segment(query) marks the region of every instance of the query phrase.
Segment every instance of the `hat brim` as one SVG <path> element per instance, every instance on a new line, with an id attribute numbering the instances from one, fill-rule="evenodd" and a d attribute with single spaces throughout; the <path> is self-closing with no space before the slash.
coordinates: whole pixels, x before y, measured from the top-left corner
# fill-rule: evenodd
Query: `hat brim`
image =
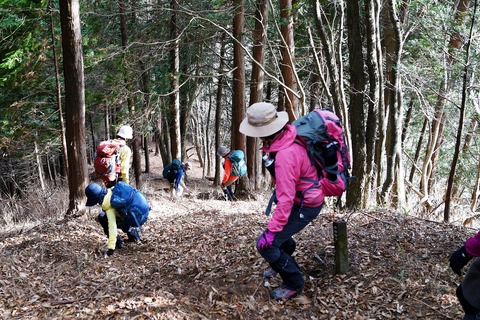
<path id="1" fill-rule="evenodd" d="M 282 112 L 277 112 L 277 118 L 272 122 L 266 125 L 262 126 L 252 126 L 248 121 L 247 117 L 243 120 L 239 127 L 239 131 L 247 136 L 254 137 L 266 137 L 271 135 L 277 132 L 284 127 L 287 123 L 289 119 L 288 113 L 284 111 L 280 111 Z"/>

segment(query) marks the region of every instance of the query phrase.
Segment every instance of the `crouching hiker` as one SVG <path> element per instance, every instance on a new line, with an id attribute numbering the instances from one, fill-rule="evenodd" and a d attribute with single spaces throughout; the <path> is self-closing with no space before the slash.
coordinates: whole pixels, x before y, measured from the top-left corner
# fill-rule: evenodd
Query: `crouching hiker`
<path id="1" fill-rule="evenodd" d="M 460 285 L 457 287 L 456 292 L 457 297 L 465 313 L 463 320 L 471 320 L 480 319 L 480 259 L 476 258 L 468 269 Z M 452 253 L 449 259 L 451 269 L 459 275 L 462 275 L 462 268 L 467 265 L 470 260 L 475 257 L 480 257 L 480 230 L 476 235 L 466 240 L 463 246 Z"/>
<path id="2" fill-rule="evenodd" d="M 170 182 L 170 191 L 173 198 L 177 198 L 182 196 L 184 191 L 190 192 L 185 183 L 185 175 L 187 171 L 191 169 L 189 162 L 182 163 L 179 159 L 174 159 L 171 163 L 164 167 L 162 174 L 164 178 Z"/>
<path id="3" fill-rule="evenodd" d="M 190 170 L 190 164 L 187 162 L 180 164 L 180 169 L 178 170 L 173 183 L 172 184 L 171 192 L 173 197 L 180 197 L 182 196 L 184 192 L 186 192 L 190 193 L 190 189 L 186 186 L 185 181 L 185 176 L 188 170 Z"/>
<path id="4" fill-rule="evenodd" d="M 232 189 L 232 185 L 241 177 L 247 173 L 247 167 L 244 158 L 244 152 L 241 150 L 235 150 L 231 151 L 228 147 L 220 146 L 217 151 L 217 155 L 224 159 L 222 165 L 224 169 L 224 174 L 221 185 L 222 190 L 227 200 L 232 201 L 236 200 L 234 193 Z"/>
<path id="5" fill-rule="evenodd" d="M 298 233 L 319 215 L 324 201 L 323 189 L 316 182 L 318 178 L 316 167 L 312 164 L 306 151 L 302 145 L 295 142 L 297 132 L 294 126 L 287 123 L 289 119 L 287 112 L 277 112 L 275 106 L 269 103 L 256 103 L 247 108 L 246 117 L 242 122 L 239 129 L 241 133 L 253 137 L 258 137 L 264 142 L 261 150 L 267 153 L 274 161 L 274 174 L 272 178 L 276 185 L 276 194 L 277 204 L 267 227 L 257 240 L 256 245 L 258 252 L 269 264 L 270 268 L 263 273 L 263 277 L 270 278 L 279 275 L 283 283 L 270 293 L 271 298 L 278 300 L 295 297 L 304 289 L 305 281 L 300 269 L 292 255 L 297 245 L 292 236 Z"/>
<path id="6" fill-rule="evenodd" d="M 93 206 L 98 204 L 102 206 L 102 210 L 97 218 L 108 238 L 107 249 L 107 255 L 112 256 L 116 248 L 120 249 L 124 247 L 124 243 L 121 237 L 117 232 L 117 228 L 126 233 L 128 242 L 135 242 L 141 240 L 139 232 L 143 232 L 141 226 L 147 221 L 150 208 L 148 202 L 142 193 L 132 187 L 125 182 L 119 181 L 115 186 L 109 189 L 103 188 L 99 185 L 94 183 L 90 184 L 86 187 L 85 192 L 87 199 L 86 206 Z"/>

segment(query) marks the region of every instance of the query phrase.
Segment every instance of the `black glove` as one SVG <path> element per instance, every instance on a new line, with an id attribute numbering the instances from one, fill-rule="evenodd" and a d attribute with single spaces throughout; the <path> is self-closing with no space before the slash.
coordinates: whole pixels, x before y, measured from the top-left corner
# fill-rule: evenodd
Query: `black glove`
<path id="1" fill-rule="evenodd" d="M 449 259 L 451 269 L 456 273 L 456 274 L 461 275 L 461 271 L 464 266 L 472 259 L 471 255 L 467 253 L 465 246 L 463 246 L 458 249 L 452 253 Z"/>
<path id="2" fill-rule="evenodd" d="M 106 253 L 108 257 L 109 256 L 112 256 L 114 253 L 114 249 L 108 249 Z"/>

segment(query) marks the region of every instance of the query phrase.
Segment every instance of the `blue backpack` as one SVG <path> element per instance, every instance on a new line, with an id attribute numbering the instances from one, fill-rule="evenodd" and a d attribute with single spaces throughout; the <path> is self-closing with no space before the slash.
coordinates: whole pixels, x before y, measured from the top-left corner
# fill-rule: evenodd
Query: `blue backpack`
<path id="1" fill-rule="evenodd" d="M 230 154 L 229 159 L 232 163 L 232 174 L 236 176 L 240 177 L 244 176 L 247 172 L 247 166 L 245 161 L 244 160 L 244 152 L 241 150 L 235 150 Z"/>
<path id="2" fill-rule="evenodd" d="M 122 181 L 119 181 L 112 190 L 112 195 L 110 201 L 111 206 L 116 209 L 125 218 L 128 225 L 141 228 L 141 227 L 147 220 L 151 208 L 147 200 L 143 194 L 126 183 Z"/>

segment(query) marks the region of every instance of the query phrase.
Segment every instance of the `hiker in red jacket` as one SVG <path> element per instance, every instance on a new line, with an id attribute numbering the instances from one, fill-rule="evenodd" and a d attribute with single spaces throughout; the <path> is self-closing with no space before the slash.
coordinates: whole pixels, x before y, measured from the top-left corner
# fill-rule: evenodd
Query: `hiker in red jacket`
<path id="1" fill-rule="evenodd" d="M 261 150 L 269 154 L 270 159 L 274 159 L 274 174 L 272 178 L 276 185 L 276 197 L 278 201 L 270 221 L 265 230 L 258 239 L 256 245 L 258 251 L 271 267 L 263 273 L 264 278 L 268 278 L 280 275 L 283 282 L 281 286 L 277 288 L 270 293 L 271 298 L 279 300 L 294 297 L 302 291 L 305 283 L 302 273 L 292 255 L 296 246 L 292 236 L 304 229 L 320 213 L 324 200 L 323 189 L 317 181 L 317 170 L 311 162 L 305 149 L 301 144 L 295 143 L 296 135 L 296 128 L 288 123 L 289 118 L 287 112 L 277 112 L 273 104 L 261 102 L 252 105 L 246 110 L 247 117 L 242 121 L 239 131 L 245 135 L 262 139 L 263 143 Z"/>
<path id="2" fill-rule="evenodd" d="M 456 294 L 462 306 L 465 313 L 463 320 L 471 320 L 480 319 L 480 259 L 475 259 L 467 271 L 461 283 L 456 290 Z M 476 235 L 466 240 L 464 245 L 452 253 L 449 259 L 451 269 L 460 276 L 463 268 L 473 257 L 480 257 L 480 230 Z"/>
<path id="3" fill-rule="evenodd" d="M 220 146 L 217 151 L 217 155 L 224 159 L 223 165 L 224 171 L 224 175 L 221 183 L 221 187 L 227 199 L 234 202 L 234 195 L 232 189 L 232 185 L 239 177 L 232 173 L 232 162 L 229 158 L 231 151 L 228 147 Z"/>

